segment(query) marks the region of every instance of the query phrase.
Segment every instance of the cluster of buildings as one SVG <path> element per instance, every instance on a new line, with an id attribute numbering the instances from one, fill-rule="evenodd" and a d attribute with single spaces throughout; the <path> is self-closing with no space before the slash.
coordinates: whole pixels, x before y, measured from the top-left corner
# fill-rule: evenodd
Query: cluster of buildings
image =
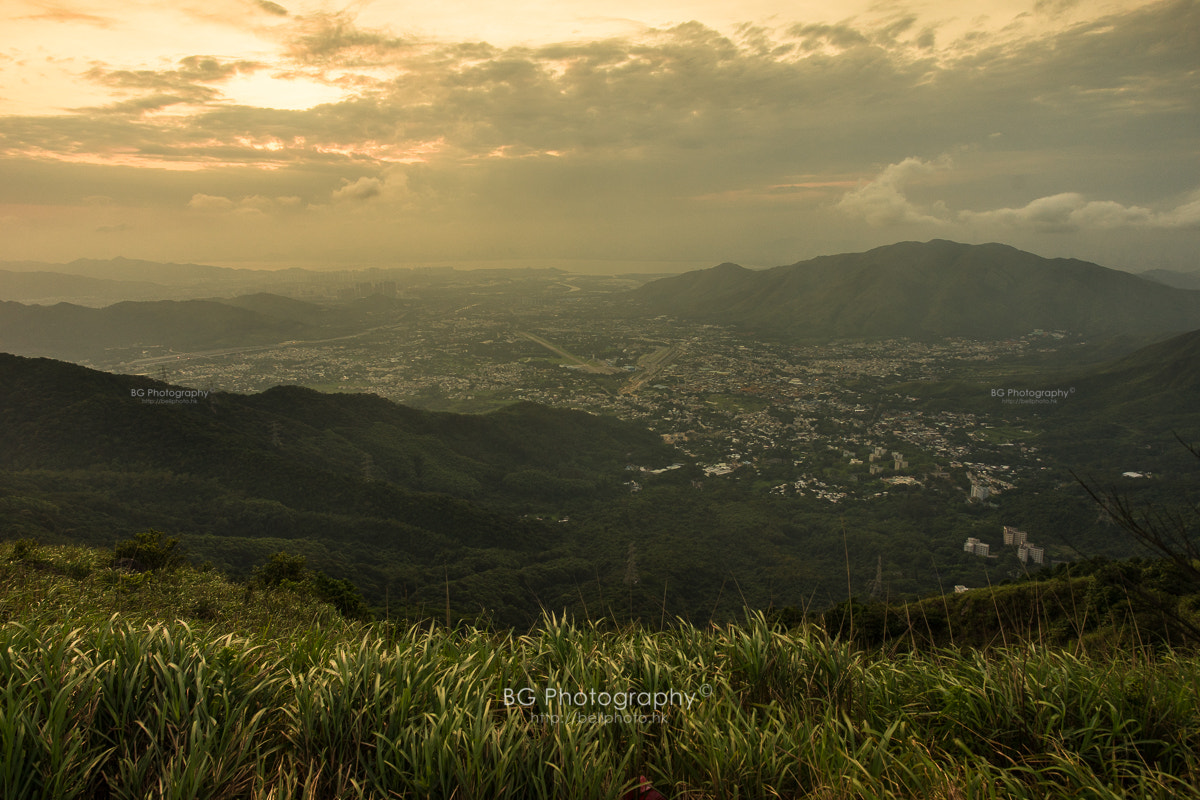
<path id="1" fill-rule="evenodd" d="M 887 448 L 879 446 L 875 446 L 872 452 L 869 456 L 870 467 L 869 468 L 869 474 L 874 475 L 882 473 L 886 467 L 881 463 L 877 463 L 884 459 L 887 454 Z M 908 468 L 909 464 L 903 457 L 899 451 L 892 451 L 890 455 L 893 462 L 893 469 L 897 471 Z M 855 463 L 852 459 L 851 464 Z"/>
<path id="2" fill-rule="evenodd" d="M 990 557 L 990 544 L 983 542 L 975 537 L 969 537 L 966 541 L 963 548 L 964 552 L 983 557 Z"/>
<path id="3" fill-rule="evenodd" d="M 1044 564 L 1044 548 L 1035 545 L 1028 541 L 1028 534 L 1012 526 L 1003 526 L 1003 537 L 1004 545 L 1018 547 L 1017 555 L 1022 564 L 1027 564 L 1031 562 L 1038 565 Z"/>
<path id="4" fill-rule="evenodd" d="M 818 499 L 833 503 L 837 503 L 851 495 L 842 487 L 829 484 L 810 474 L 803 474 L 796 480 L 790 483 L 781 484 L 770 489 L 770 493 L 774 494 L 785 495 L 789 493 L 801 494 L 810 493 Z"/>
<path id="5" fill-rule="evenodd" d="M 1011 526 L 1003 526 L 1003 545 L 1017 548 L 1017 557 L 1022 564 L 1044 565 L 1045 561 L 1045 553 L 1044 548 L 1035 545 L 1029 541 L 1027 533 Z M 998 558 L 990 554 L 990 544 L 982 541 L 975 537 L 969 537 L 963 545 L 963 551 L 980 557 Z"/>

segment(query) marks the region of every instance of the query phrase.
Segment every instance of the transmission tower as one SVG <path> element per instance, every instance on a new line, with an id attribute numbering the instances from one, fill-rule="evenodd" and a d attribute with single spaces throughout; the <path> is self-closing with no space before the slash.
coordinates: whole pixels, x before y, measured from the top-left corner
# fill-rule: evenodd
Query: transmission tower
<path id="1" fill-rule="evenodd" d="M 631 542 L 628 549 L 626 568 L 624 583 L 631 586 L 638 583 L 639 579 L 636 561 L 636 552 L 635 545 Z"/>
<path id="2" fill-rule="evenodd" d="M 869 597 L 873 600 L 879 599 L 883 592 L 883 587 L 882 564 L 881 556 L 877 556 L 877 569 L 874 579 L 869 583 L 868 588 Z"/>

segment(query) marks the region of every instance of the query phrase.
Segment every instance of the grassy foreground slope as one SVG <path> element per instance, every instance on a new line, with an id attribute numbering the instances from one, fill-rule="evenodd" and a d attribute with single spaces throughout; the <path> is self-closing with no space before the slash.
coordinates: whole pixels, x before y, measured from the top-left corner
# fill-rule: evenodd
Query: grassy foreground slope
<path id="1" fill-rule="evenodd" d="M 686 625 L 658 634 L 635 626 L 607 630 L 548 617 L 526 635 L 472 629 L 350 624 L 284 587 L 247 597 L 245 588 L 190 569 L 132 574 L 112 569 L 101 550 L 0 545 L 0 796 L 7 798 L 426 798 L 621 798 L 645 775 L 668 798 L 1198 797 L 1200 778 L 1200 657 L 1166 651 L 1091 658 L 1025 643 L 988 651 L 862 652 L 809 626 L 786 632 L 751 614 L 742 625 L 702 629 Z"/>

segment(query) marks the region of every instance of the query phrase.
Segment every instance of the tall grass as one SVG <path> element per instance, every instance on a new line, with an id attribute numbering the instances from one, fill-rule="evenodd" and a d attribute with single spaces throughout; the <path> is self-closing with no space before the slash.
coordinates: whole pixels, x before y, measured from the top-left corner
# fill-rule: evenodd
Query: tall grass
<path id="1" fill-rule="evenodd" d="M 342 622 L 326 608 L 280 592 L 255 597 L 207 572 L 133 576 L 109 571 L 94 553 L 45 551 L 0 564 L 0 798 L 244 798 L 251 800 L 354 798 L 621 798 L 645 775 L 669 798 L 881 798 L 1200 797 L 1200 655 L 1168 650 L 1109 651 L 1102 657 L 1018 641 L 990 650 L 863 651 L 816 628 L 777 629 L 756 613 L 737 626 L 698 628 L 681 622 L 665 632 L 582 624 L 550 615 L 524 636 L 469 627 L 362 625 Z"/>
<path id="2" fill-rule="evenodd" d="M 83 629 L 35 617 L 0 628 L 0 796 L 7 798 L 376 798 L 620 798 L 644 774 L 667 796 L 692 798 L 823 797 L 1197 797 L 1200 774 L 1200 659 L 1178 653 L 1099 661 L 1029 644 L 985 653 L 941 651 L 888 657 L 857 652 L 811 628 L 783 633 L 752 614 L 743 625 L 702 631 L 685 625 L 659 634 L 635 628 L 606 631 L 550 617 L 526 636 L 429 626 L 348 637 L 313 636 L 270 642 L 195 630 L 184 623 L 138 625 L 118 616 Z M 578 708 L 546 695 L 548 688 L 590 695 Z M 603 692 L 635 694 L 626 710 L 603 705 Z M 654 708 L 654 692 L 691 694 L 691 704 L 675 698 Z"/>

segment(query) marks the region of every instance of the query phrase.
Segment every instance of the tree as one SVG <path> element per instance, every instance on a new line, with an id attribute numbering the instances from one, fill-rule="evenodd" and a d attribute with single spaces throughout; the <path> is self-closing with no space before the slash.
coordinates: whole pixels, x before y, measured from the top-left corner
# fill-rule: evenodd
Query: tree
<path id="1" fill-rule="evenodd" d="M 1136 508 L 1130 500 L 1114 489 L 1102 490 L 1092 487 L 1075 475 L 1077 480 L 1108 517 L 1136 540 L 1171 563 L 1177 584 L 1182 583 L 1192 593 L 1200 592 L 1200 536 L 1196 533 L 1200 527 L 1200 508 L 1189 499 L 1185 508 L 1166 509 L 1149 506 Z M 1168 605 L 1161 594 L 1148 592 L 1140 583 L 1125 581 L 1124 588 L 1161 613 L 1175 632 L 1200 643 L 1200 625 L 1180 611 L 1176 605 Z M 1200 462 L 1200 449 L 1177 436 L 1177 440 Z"/>

